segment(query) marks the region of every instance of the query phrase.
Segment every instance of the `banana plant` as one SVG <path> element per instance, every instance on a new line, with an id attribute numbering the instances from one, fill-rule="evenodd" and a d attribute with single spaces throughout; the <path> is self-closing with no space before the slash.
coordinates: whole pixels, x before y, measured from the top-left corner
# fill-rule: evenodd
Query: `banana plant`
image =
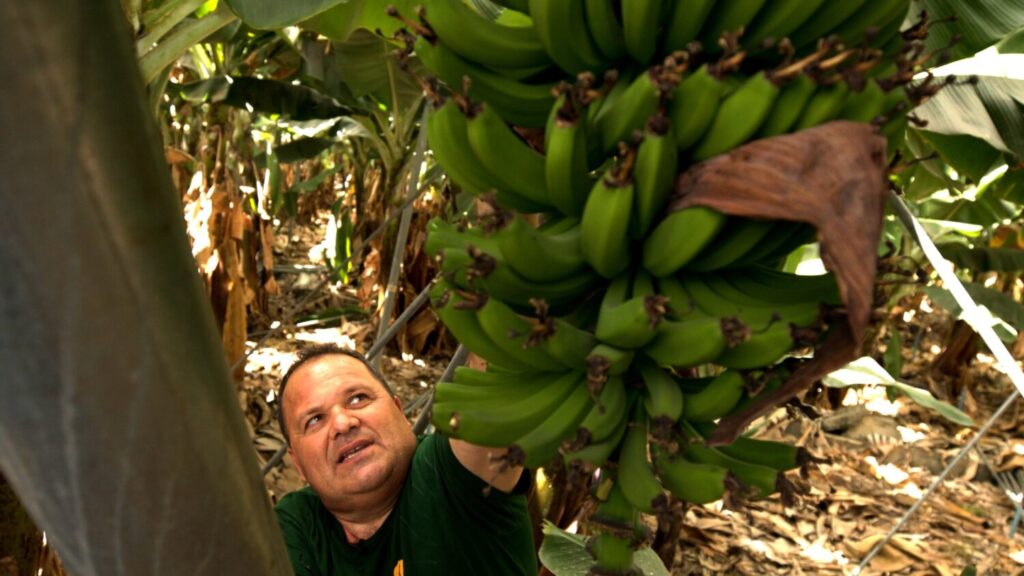
<path id="1" fill-rule="evenodd" d="M 181 574 L 292 574 L 289 561 L 262 481 L 252 445 L 181 222 L 181 202 L 170 181 L 152 115 L 148 110 L 131 43 L 123 32 L 124 14 L 115 0 L 100 0 L 85 6 L 75 2 L 4 3 L 0 8 L 0 28 L 25 32 L 12 35 L 0 64 L 7 106 L 0 107 L 0 164 L 7 178 L 0 197 L 9 208 L 0 217 L 7 234 L 0 261 L 10 271 L 0 291 L 5 313 L 0 329 L 0 359 L 6 367 L 0 415 L 0 468 L 24 505 L 58 551 L 68 572 L 82 575 Z"/>

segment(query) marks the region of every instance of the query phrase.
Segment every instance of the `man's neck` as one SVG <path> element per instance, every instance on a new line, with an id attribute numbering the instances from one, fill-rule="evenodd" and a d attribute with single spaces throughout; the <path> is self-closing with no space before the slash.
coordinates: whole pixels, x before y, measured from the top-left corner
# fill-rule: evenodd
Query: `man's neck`
<path id="1" fill-rule="evenodd" d="M 354 514 L 350 513 L 332 512 L 344 530 L 348 543 L 353 544 L 369 539 L 376 533 L 387 519 L 397 503 L 397 493 L 396 497 L 379 508 L 370 510 L 363 509 Z"/>

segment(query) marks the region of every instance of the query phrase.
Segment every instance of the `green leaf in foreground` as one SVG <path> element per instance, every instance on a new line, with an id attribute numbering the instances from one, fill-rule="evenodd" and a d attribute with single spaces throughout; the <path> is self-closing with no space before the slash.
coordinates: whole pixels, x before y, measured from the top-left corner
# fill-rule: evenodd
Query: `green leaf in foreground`
<path id="1" fill-rule="evenodd" d="M 896 380 L 880 365 L 870 357 L 862 357 L 852 362 L 845 367 L 831 373 L 823 379 L 825 385 L 834 388 L 840 388 L 861 385 L 883 385 L 897 390 L 919 405 L 933 410 L 948 420 L 962 426 L 973 426 L 974 422 L 966 413 L 947 403 L 937 399 L 926 390 L 915 387 Z"/>
<path id="2" fill-rule="evenodd" d="M 978 304 L 984 307 L 992 316 L 992 327 L 1003 342 L 1014 342 L 1018 331 L 1024 328 L 1024 306 L 1014 300 L 1010 296 L 975 283 L 965 283 L 964 287 L 972 299 Z M 958 317 L 962 317 L 962 310 L 948 290 L 938 287 L 927 287 L 923 290 L 933 302 Z"/>
<path id="3" fill-rule="evenodd" d="M 539 553 L 540 562 L 556 576 L 582 576 L 588 574 L 595 561 L 585 549 L 586 537 L 564 531 L 549 522 L 545 522 L 543 529 L 545 537 Z M 634 559 L 635 567 L 640 569 L 645 576 L 669 576 L 669 572 L 654 551 L 648 547 L 635 552 Z"/>
<path id="4" fill-rule="evenodd" d="M 338 4 L 347 4 L 346 0 L 291 0 L 284 2 L 277 0 L 225 0 L 233 12 L 250 27 L 257 29 L 276 29 L 291 25 L 310 18 L 329 9 Z"/>

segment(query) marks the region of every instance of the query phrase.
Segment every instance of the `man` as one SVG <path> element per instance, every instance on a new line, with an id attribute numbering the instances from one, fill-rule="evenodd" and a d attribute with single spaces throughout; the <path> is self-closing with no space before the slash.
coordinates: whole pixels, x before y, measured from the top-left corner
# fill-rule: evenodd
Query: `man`
<path id="1" fill-rule="evenodd" d="M 329 345 L 305 349 L 282 379 L 279 389 L 281 429 L 289 443 L 289 454 L 301 477 L 310 486 L 282 497 L 276 509 L 293 567 L 297 576 L 347 574 L 388 575 L 537 574 L 537 568 L 525 495 L 530 479 L 520 468 L 496 469 L 493 459 L 503 452 L 434 434 L 417 439 L 403 413 L 400 399 L 389 392 L 382 376 L 357 353 Z"/>

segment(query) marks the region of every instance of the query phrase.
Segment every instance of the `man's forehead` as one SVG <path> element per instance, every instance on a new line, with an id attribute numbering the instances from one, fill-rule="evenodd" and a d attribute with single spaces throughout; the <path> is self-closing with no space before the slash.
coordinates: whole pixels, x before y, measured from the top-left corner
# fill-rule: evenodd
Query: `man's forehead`
<path id="1" fill-rule="evenodd" d="M 284 392 L 284 397 L 293 396 L 315 384 L 329 383 L 333 385 L 329 388 L 368 383 L 384 388 L 365 365 L 359 359 L 342 354 L 330 354 L 311 359 L 296 370 L 290 378 Z"/>

